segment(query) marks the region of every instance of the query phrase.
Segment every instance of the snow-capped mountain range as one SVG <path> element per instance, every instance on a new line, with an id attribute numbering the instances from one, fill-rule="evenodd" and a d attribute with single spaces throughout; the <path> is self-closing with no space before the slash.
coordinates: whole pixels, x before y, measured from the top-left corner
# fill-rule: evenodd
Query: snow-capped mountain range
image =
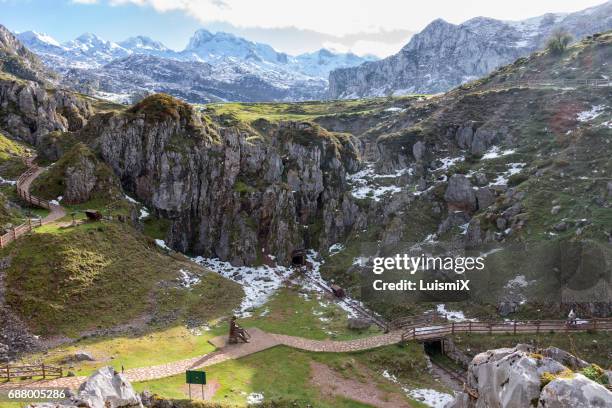
<path id="1" fill-rule="evenodd" d="M 334 98 L 354 98 L 416 93 L 433 93 L 446 91 L 457 85 L 488 74 L 496 68 L 542 48 L 555 30 L 567 30 L 577 41 L 588 35 L 612 29 L 612 0 L 600 5 L 570 14 L 548 14 L 520 21 L 504 21 L 483 17 L 474 18 L 457 25 L 438 19 L 429 24 L 424 30 L 412 37 L 409 43 L 396 54 L 378 61 L 366 62 L 358 66 L 337 69 L 331 72 L 329 78 L 329 97 Z"/>
<path id="2" fill-rule="evenodd" d="M 132 96 L 161 91 L 170 92 L 191 102 L 204 102 L 220 100 L 240 100 L 247 101 L 320 99 L 325 97 L 329 72 L 334 69 L 353 66 L 376 58 L 362 57 L 349 53 L 335 53 L 325 49 L 303 55 L 293 56 L 277 51 L 269 45 L 253 42 L 229 33 L 212 33 L 203 29 L 195 32 L 184 51 L 175 51 L 148 37 L 138 36 L 116 43 L 105 40 L 91 33 L 84 34 L 71 41 L 60 43 L 48 35 L 29 31 L 16 35 L 31 51 L 38 54 L 44 63 L 61 73 L 65 83 L 85 92 L 119 100 L 127 100 Z"/>

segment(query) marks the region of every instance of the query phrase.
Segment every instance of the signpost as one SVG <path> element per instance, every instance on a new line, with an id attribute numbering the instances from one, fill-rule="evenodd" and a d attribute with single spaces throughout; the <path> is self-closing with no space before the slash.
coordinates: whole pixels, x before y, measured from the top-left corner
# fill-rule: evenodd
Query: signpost
<path id="1" fill-rule="evenodd" d="M 199 371 L 188 370 L 186 373 L 186 382 L 189 388 L 189 397 L 191 401 L 191 384 L 200 384 L 202 388 L 202 399 L 204 399 L 204 386 L 206 383 L 206 375 L 205 371 Z"/>

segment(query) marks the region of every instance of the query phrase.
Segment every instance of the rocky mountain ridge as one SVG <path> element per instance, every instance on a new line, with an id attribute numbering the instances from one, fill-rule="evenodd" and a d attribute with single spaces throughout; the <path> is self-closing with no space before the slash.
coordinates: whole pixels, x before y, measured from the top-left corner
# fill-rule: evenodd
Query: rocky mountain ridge
<path id="1" fill-rule="evenodd" d="M 268 45 L 254 42 L 224 32 L 214 33 L 202 29 L 195 32 L 184 50 L 175 52 L 159 42 L 144 36 L 133 37 L 118 43 L 107 41 L 91 33 L 84 34 L 71 41 L 61 44 L 50 36 L 29 31 L 16 35 L 29 49 L 38 54 L 45 64 L 62 73 L 65 86 L 72 86 L 83 92 L 125 102 L 147 93 L 167 92 L 193 103 L 202 103 L 220 100 L 237 100 L 244 101 L 320 99 L 325 96 L 328 74 L 332 69 L 357 65 L 374 57 L 362 57 L 349 53 L 335 53 L 324 49 L 311 53 L 293 56 L 278 52 Z M 173 75 L 168 74 L 169 69 L 173 71 Z M 192 91 L 194 87 L 201 90 Z"/>
<path id="2" fill-rule="evenodd" d="M 509 22 L 482 17 L 478 17 L 457 25 L 438 19 L 432 22 L 396 54 L 379 61 L 367 62 L 355 67 L 335 70 L 329 74 L 329 95 L 330 99 L 369 97 L 415 93 L 437 93 L 446 91 L 458 85 L 486 75 L 498 67 L 542 48 L 553 31 L 561 29 L 567 31 L 577 40 L 588 35 L 612 29 L 612 1 L 601 5 L 570 14 L 549 14 L 521 21 Z"/>

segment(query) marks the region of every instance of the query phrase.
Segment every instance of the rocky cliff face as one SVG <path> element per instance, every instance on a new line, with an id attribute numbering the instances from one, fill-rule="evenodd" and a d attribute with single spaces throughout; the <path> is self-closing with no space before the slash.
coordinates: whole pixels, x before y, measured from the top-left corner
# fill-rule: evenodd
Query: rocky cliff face
<path id="1" fill-rule="evenodd" d="M 35 146 L 42 142 L 43 137 L 53 131 L 67 132 L 79 130 L 86 122 L 88 117 L 93 114 L 90 103 L 70 92 L 58 90 L 50 90 L 35 82 L 22 80 L 15 78 L 0 79 L 0 126 L 13 136 Z"/>
<path id="2" fill-rule="evenodd" d="M 589 376 L 601 371 L 601 379 L 606 374 L 596 366 L 592 366 L 570 354 L 554 347 L 542 350 L 538 350 L 527 345 L 517 345 L 516 347 L 492 350 L 477 355 L 469 365 L 467 386 L 476 392 L 477 398 L 461 392 L 452 403 L 447 404 L 447 408 L 483 408 L 494 407 L 515 408 L 536 407 L 540 408 L 557 407 L 561 408 L 580 407 L 606 407 L 612 405 L 612 393 L 601 384 L 580 373 L 584 369 L 588 367 Z"/>
<path id="3" fill-rule="evenodd" d="M 162 216 L 172 220 L 172 227 L 167 238 L 170 245 L 180 251 L 230 260 L 235 264 L 251 264 L 264 261 L 271 255 L 280 262 L 287 263 L 293 250 L 306 247 L 315 248 L 336 242 L 350 230 L 357 208 L 346 194 L 346 173 L 357 169 L 358 149 L 356 139 L 350 136 L 332 134 L 313 125 L 290 122 L 281 124 L 264 137 L 234 128 L 218 128 L 206 122 L 189 106 L 160 94 L 145 99 L 125 114 L 100 116 L 90 122 L 86 131 L 95 135 L 95 145 L 102 157 L 120 178 L 125 188 Z"/>
<path id="4" fill-rule="evenodd" d="M 44 68 L 42 63 L 35 54 L 31 52 L 8 30 L 4 26 L 0 25 L 0 70 L 9 73 L 18 77 L 39 82 L 44 82 L 55 78 L 53 74 Z"/>
<path id="5" fill-rule="evenodd" d="M 612 1 L 599 6 L 567 15 L 550 14 L 518 22 L 507 22 L 488 18 L 478 17 L 457 26 L 438 19 L 434 21 L 412 39 L 399 53 L 379 61 L 367 62 L 359 66 L 331 71 L 329 79 L 329 94 L 332 99 L 343 98 L 353 98 L 413 93 L 436 93 L 445 91 L 455 86 L 482 76 L 501 66 L 542 47 L 554 29 L 564 29 L 578 39 L 587 35 L 612 29 Z"/>

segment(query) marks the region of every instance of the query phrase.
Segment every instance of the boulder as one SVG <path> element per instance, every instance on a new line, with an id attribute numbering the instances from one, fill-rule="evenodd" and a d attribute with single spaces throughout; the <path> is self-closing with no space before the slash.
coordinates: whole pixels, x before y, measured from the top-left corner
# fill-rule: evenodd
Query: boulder
<path id="1" fill-rule="evenodd" d="M 100 369 L 87 379 L 88 380 L 79 387 L 77 398 L 91 408 L 107 408 L 142 407 L 141 401 L 139 396 L 134 390 L 132 386 L 125 376 L 116 372 L 113 367 L 108 366 Z"/>
<path id="2" fill-rule="evenodd" d="M 132 386 L 125 376 L 116 372 L 112 366 L 101 368 L 88 378 L 80 387 L 77 395 L 66 400 L 55 403 L 34 403 L 27 408 L 127 408 L 143 407 L 140 397 L 134 390 Z"/>
<path id="3" fill-rule="evenodd" d="M 450 208 L 462 210 L 470 212 L 475 210 L 477 207 L 477 199 L 471 183 L 469 179 L 463 175 L 459 174 L 455 174 L 450 177 L 444 197 Z"/>
<path id="4" fill-rule="evenodd" d="M 565 351 L 554 348 L 538 350 L 528 345 L 520 344 L 515 347 L 490 350 L 476 355 L 469 365 L 466 386 L 478 394 L 478 399 L 470 398 L 467 392 L 458 393 L 453 401 L 444 408 L 524 408 L 528 407 L 549 408 L 570 408 L 605 407 L 612 406 L 612 393 L 604 387 L 580 374 L 576 374 L 558 360 L 577 367 L 585 363 Z M 552 380 L 547 385 L 541 381 L 545 372 L 547 376 L 552 375 Z"/>
<path id="5" fill-rule="evenodd" d="M 577 370 L 582 369 L 589 366 L 589 363 L 579 358 L 564 350 L 560 349 L 556 347 L 548 347 L 539 353 L 545 356 L 551 358 L 573 370 Z"/>
<path id="6" fill-rule="evenodd" d="M 600 384 L 595 382 L 580 374 L 574 374 L 567 377 L 563 376 L 555 379 L 549 383 L 542 389 L 537 407 L 540 408 L 548 408 L 552 407 L 559 408 L 603 408 L 612 406 L 612 393 Z"/>
<path id="7" fill-rule="evenodd" d="M 475 192 L 478 208 L 480 210 L 485 209 L 495 202 L 495 196 L 493 192 L 490 188 L 486 187 L 479 187 Z"/>
<path id="8" fill-rule="evenodd" d="M 415 160 L 420 161 L 423 159 L 426 151 L 426 144 L 421 141 L 419 141 L 414 144 L 412 149 Z"/>
<path id="9" fill-rule="evenodd" d="M 74 360 L 77 361 L 95 361 L 95 358 L 88 352 L 82 350 L 78 350 L 74 355 Z"/>

